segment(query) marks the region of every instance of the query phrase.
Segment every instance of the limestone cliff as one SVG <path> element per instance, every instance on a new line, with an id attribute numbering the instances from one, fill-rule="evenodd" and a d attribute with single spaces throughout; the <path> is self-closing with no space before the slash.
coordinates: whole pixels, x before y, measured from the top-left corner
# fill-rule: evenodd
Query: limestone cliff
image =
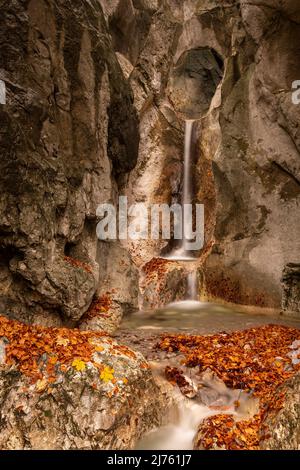
<path id="1" fill-rule="evenodd" d="M 99 241 L 96 234 L 98 204 L 106 202 L 117 204 L 118 195 L 126 195 L 130 203 L 182 203 L 184 120 L 196 120 L 192 135 L 193 202 L 205 205 L 205 244 L 192 265 L 198 277 L 201 298 L 275 310 L 300 315 L 300 271 L 299 209 L 300 197 L 300 106 L 292 103 L 292 82 L 300 79 L 300 8 L 298 0 L 17 0 L 8 2 L 0 1 L 0 86 L 6 88 L 6 104 L 0 104 L 0 416 L 2 422 L 0 447 L 4 449 L 54 448 L 59 449 L 132 449 L 141 435 L 163 422 L 170 400 L 161 392 L 141 354 L 133 352 L 97 330 L 114 331 L 124 314 L 139 305 L 150 309 L 185 297 L 187 265 L 166 261 L 159 257 L 176 247 L 176 243 L 159 240 Z M 267 422 L 276 425 L 265 448 L 286 448 L 299 414 L 294 405 L 299 390 L 299 378 L 285 386 L 292 389 L 282 412 Z M 291 445 L 299 446 L 298 432 Z"/>
<path id="2" fill-rule="evenodd" d="M 35 323 L 75 325 L 82 318 L 94 296 L 112 293 L 118 320 L 124 311 L 137 305 L 138 267 L 143 288 L 145 272 L 143 266 L 171 247 L 165 242 L 144 240 L 120 244 L 99 242 L 96 238 L 96 206 L 102 202 L 116 201 L 119 194 L 127 195 L 130 202 L 177 202 L 181 198 L 184 118 L 195 118 L 194 201 L 205 203 L 205 248 L 198 255 L 198 268 L 202 280 L 201 293 L 206 298 L 260 307 L 298 311 L 299 275 L 285 275 L 290 266 L 299 264 L 299 106 L 292 104 L 292 82 L 300 78 L 300 61 L 298 48 L 300 9 L 297 1 L 257 0 L 219 2 L 212 0 L 164 0 L 64 1 L 22 0 L 2 4 L 0 76 L 7 88 L 7 105 L 0 105 L 1 129 L 0 311 L 12 317 Z M 169 300 L 182 293 L 182 267 L 172 267 L 160 281 L 159 295 L 150 287 L 144 296 L 153 298 L 152 306 L 158 305 L 171 285 Z"/>
<path id="3" fill-rule="evenodd" d="M 202 293 L 206 298 L 273 309 L 295 310 L 296 300 L 283 298 L 283 292 L 298 292 L 299 287 L 282 289 L 281 279 L 288 263 L 299 263 L 300 250 L 299 237 L 300 222 L 299 217 L 299 120 L 300 106 L 292 104 L 292 83 L 300 77 L 300 60 L 298 46 L 300 30 L 300 9 L 297 1 L 200 1 L 133 2 L 120 0 L 113 3 L 104 1 L 107 19 L 113 37 L 117 35 L 115 25 L 119 25 L 118 34 L 125 38 L 121 45 L 115 39 L 114 44 L 121 64 L 126 64 L 140 118 L 140 149 L 137 164 L 126 181 L 126 191 L 133 201 L 160 202 L 171 203 L 180 199 L 183 149 L 183 118 L 198 119 L 198 150 L 194 165 L 195 201 L 205 203 L 206 244 L 198 260 L 203 279 Z M 164 245 L 160 243 L 139 241 L 131 243 L 129 248 L 137 264 L 141 265 L 159 254 Z M 145 37 L 139 42 L 140 21 L 144 26 Z M 123 7 L 127 10 L 126 21 L 121 21 Z M 163 298 L 165 287 L 162 282 L 161 293 Z M 155 296 L 155 290 L 146 295 Z"/>
<path id="4" fill-rule="evenodd" d="M 99 285 L 99 277 L 105 263 L 105 250 L 96 239 L 96 207 L 102 202 L 115 201 L 118 193 L 118 178 L 136 165 L 139 138 L 137 116 L 133 103 L 133 95 L 118 62 L 99 2 L 30 0 L 1 3 L 2 24 L 0 34 L 1 51 L 0 64 L 0 78 L 5 82 L 7 91 L 7 104 L 0 107 L 1 131 L 0 183 L 1 187 L 0 219 L 0 311 L 12 317 L 29 322 L 53 325 L 78 321 L 87 309 Z M 128 302 L 137 303 L 134 296 Z"/>

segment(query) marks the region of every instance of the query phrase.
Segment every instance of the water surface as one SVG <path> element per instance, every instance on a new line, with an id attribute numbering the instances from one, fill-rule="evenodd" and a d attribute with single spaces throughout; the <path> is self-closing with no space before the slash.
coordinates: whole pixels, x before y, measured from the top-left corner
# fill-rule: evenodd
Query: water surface
<path id="1" fill-rule="evenodd" d="M 183 301 L 170 304 L 163 308 L 155 310 L 143 311 L 138 311 L 123 318 L 120 328 L 122 330 L 138 329 L 151 330 L 191 332 L 201 334 L 209 334 L 224 331 L 232 331 L 270 324 L 281 324 L 296 328 L 300 328 L 300 319 L 281 315 L 248 313 L 224 306 L 212 303 L 192 301 Z"/>

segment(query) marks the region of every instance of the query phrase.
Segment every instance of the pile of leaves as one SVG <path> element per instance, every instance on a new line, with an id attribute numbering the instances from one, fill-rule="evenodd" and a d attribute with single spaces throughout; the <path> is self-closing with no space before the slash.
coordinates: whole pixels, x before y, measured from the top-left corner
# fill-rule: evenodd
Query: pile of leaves
<path id="1" fill-rule="evenodd" d="M 82 268 L 85 271 L 89 273 L 92 273 L 92 267 L 88 264 L 78 260 L 69 256 L 64 256 L 64 261 L 70 264 L 74 267 L 78 268 Z"/>
<path id="2" fill-rule="evenodd" d="M 182 371 L 179 369 L 174 367 L 166 366 L 165 371 L 165 375 L 168 381 L 174 385 L 177 384 L 179 388 L 185 387 L 189 385 L 189 384 L 185 378 Z"/>
<path id="3" fill-rule="evenodd" d="M 17 321 L 10 320 L 0 315 L 0 338 L 5 341 L 6 345 L 5 350 L 6 363 L 9 365 L 16 364 L 21 372 L 31 378 L 33 383 L 38 380 L 46 376 L 51 380 L 55 379 L 55 375 L 58 367 L 63 371 L 67 370 L 67 366 L 73 365 L 77 370 L 84 370 L 86 362 L 93 362 L 92 355 L 98 349 L 93 344 L 94 341 L 105 334 L 101 332 L 86 332 L 75 329 L 59 328 L 48 328 L 37 326 L 26 325 Z"/>
<path id="4" fill-rule="evenodd" d="M 237 423 L 233 426 L 227 424 L 232 422 L 232 417 L 225 415 L 220 415 L 207 419 L 203 426 L 203 446 L 208 449 L 217 445 L 218 447 L 252 449 L 257 448 L 262 430 L 262 422 L 265 414 L 271 410 L 278 410 L 282 407 L 284 396 L 275 394 L 278 387 L 300 370 L 300 364 L 293 364 L 290 354 L 292 342 L 300 339 L 300 330 L 278 325 L 269 325 L 231 333 L 222 332 L 214 335 L 206 336 L 164 335 L 158 345 L 160 349 L 170 352 L 178 351 L 184 354 L 184 364 L 188 367 L 198 367 L 200 373 L 207 369 L 214 371 L 219 378 L 230 388 L 244 390 L 259 398 L 261 411 L 250 420 Z"/>
<path id="5" fill-rule="evenodd" d="M 93 300 L 89 308 L 82 318 L 82 320 L 86 320 L 91 319 L 95 317 L 108 317 L 109 315 L 109 311 L 111 307 L 112 300 L 109 291 L 101 296 Z"/>
<path id="6" fill-rule="evenodd" d="M 201 427 L 201 435 L 197 437 L 196 446 L 198 448 L 212 449 L 216 444 L 218 448 L 230 450 L 259 450 L 259 435 L 258 430 L 261 426 L 261 419 L 259 413 L 250 419 L 236 422 L 231 415 L 221 414 L 206 419 Z"/>
<path id="7" fill-rule="evenodd" d="M 116 384 L 117 380 L 114 376 L 114 369 L 107 365 L 94 361 L 93 356 L 95 352 L 103 353 L 104 349 L 99 343 L 100 336 L 107 344 L 107 354 L 116 356 L 123 355 L 131 358 L 135 357 L 135 353 L 125 346 L 115 344 L 104 332 L 81 331 L 77 329 L 57 328 L 47 328 L 39 326 L 26 325 L 17 321 L 13 321 L 0 315 L 0 339 L 5 346 L 5 361 L 7 365 L 14 365 L 25 375 L 29 378 L 31 383 L 35 385 L 37 391 L 41 392 L 50 384 L 55 382 L 59 372 L 65 372 L 71 368 L 79 372 L 85 371 L 88 362 L 94 365 L 99 371 L 99 377 L 102 381 Z M 123 383 L 127 383 L 127 378 L 120 378 Z M 115 390 L 111 390 L 113 395 Z"/>

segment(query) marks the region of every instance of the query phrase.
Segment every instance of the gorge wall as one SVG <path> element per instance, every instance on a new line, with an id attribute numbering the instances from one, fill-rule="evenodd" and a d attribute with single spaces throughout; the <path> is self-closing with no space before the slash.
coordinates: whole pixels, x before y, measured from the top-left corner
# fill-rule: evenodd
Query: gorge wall
<path id="1" fill-rule="evenodd" d="M 6 82 L 7 104 L 1 107 L 1 205 L 0 278 L 1 290 L 0 311 L 25 322 L 55 325 L 76 323 L 86 311 L 99 287 L 99 280 L 105 265 L 106 250 L 96 238 L 96 209 L 99 202 L 114 201 L 118 194 L 118 177 L 134 168 L 137 160 L 139 139 L 137 114 L 133 105 L 132 91 L 122 72 L 115 54 L 99 2 L 31 0 L 10 2 L 1 6 L 4 24 L 1 28 L 1 79 Z M 123 256 L 121 247 L 120 252 L 116 249 L 115 265 Z M 133 293 L 128 302 L 135 302 Z"/>
<path id="2" fill-rule="evenodd" d="M 279 309 L 282 302 L 286 311 L 299 311 L 299 260 L 300 140 L 299 127 L 300 107 L 292 104 L 291 83 L 300 78 L 299 36 L 300 30 L 300 9 L 296 1 L 262 0 L 234 1 L 155 0 L 15 1 L 0 6 L 4 17 L 1 33 L 0 77 L 7 86 L 7 105 L 0 105 L 1 190 L 0 209 L 0 311 L 7 315 L 30 323 L 79 325 L 80 320 L 84 328 L 98 328 L 97 320 L 84 317 L 94 297 L 109 295 L 117 320 L 129 309 L 137 307 L 139 276 L 143 306 L 155 306 L 184 294 L 185 269 L 175 263 L 161 262 L 158 269 L 156 259 L 166 244 L 160 241 L 101 242 L 96 239 L 97 205 L 103 202 L 116 202 L 119 195 L 128 195 L 129 202 L 170 203 L 181 200 L 184 118 L 199 119 L 195 130 L 194 201 L 205 204 L 205 245 L 197 260 L 202 297 L 240 304 Z M 150 280 L 155 270 L 160 282 Z"/>
<path id="3" fill-rule="evenodd" d="M 155 8 L 147 36 L 138 58 L 128 49 L 117 48 L 124 62 L 131 61 L 131 73 L 129 79 L 135 95 L 135 104 L 139 113 L 141 138 L 138 162 L 128 178 L 127 186 L 133 201 L 173 203 L 179 200 L 182 185 L 183 119 L 198 119 L 197 142 L 198 148 L 193 170 L 195 190 L 194 201 L 205 203 L 205 247 L 199 255 L 199 275 L 202 280 L 202 297 L 257 307 L 299 311 L 296 300 L 299 296 L 299 237 L 299 106 L 292 104 L 292 84 L 300 73 L 300 60 L 298 48 L 299 26 L 299 7 L 295 1 L 280 2 L 270 1 L 183 2 L 169 1 L 146 4 Z M 145 306 L 154 306 L 176 297 L 176 290 L 180 290 L 182 281 L 182 266 L 174 267 L 174 263 L 169 263 L 153 281 L 152 257 L 158 255 L 162 245 L 139 242 L 131 244 L 130 250 L 136 264 L 140 265 L 149 260 L 145 270 L 149 282 L 143 283 Z M 114 10 L 109 12 L 109 24 L 119 24 L 125 10 L 131 12 L 122 28 L 123 35 L 132 38 L 128 42 L 133 48 L 141 13 L 146 14 L 145 2 L 117 2 Z M 287 271 L 292 273 L 283 279 L 289 286 L 282 285 L 283 273 Z M 170 283 L 170 270 L 174 273 Z"/>

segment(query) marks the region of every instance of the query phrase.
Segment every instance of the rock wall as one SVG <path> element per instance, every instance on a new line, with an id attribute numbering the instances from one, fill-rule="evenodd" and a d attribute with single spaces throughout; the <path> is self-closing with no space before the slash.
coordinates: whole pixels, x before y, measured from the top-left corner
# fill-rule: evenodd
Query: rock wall
<path id="1" fill-rule="evenodd" d="M 286 314 L 294 314 L 300 311 L 300 264 L 288 263 L 284 270 L 282 280 L 283 288 L 283 292 L 282 305 L 283 309 Z"/>
<path id="2" fill-rule="evenodd" d="M 299 212 L 300 183 L 299 175 L 299 126 L 300 108 L 292 104 L 291 90 L 293 81 L 300 75 L 300 58 L 296 40 L 300 32 L 298 2 L 241 2 L 240 16 L 236 18 L 222 88 L 222 102 L 220 113 L 221 144 L 213 160 L 217 207 L 215 231 L 215 245 L 205 267 L 206 288 L 209 298 L 222 298 L 231 302 L 267 307 L 280 308 L 282 295 L 281 278 L 286 264 L 299 262 L 300 248 L 298 235 L 300 227 Z"/>
<path id="3" fill-rule="evenodd" d="M 145 34 L 138 55 L 136 45 L 128 40 L 133 49 L 114 43 L 120 61 L 129 72 L 129 81 L 134 91 L 135 103 L 140 119 L 140 149 L 137 164 L 124 186 L 133 201 L 152 203 L 157 202 L 171 203 L 180 199 L 183 150 L 183 118 L 197 118 L 198 158 L 194 165 L 195 185 L 195 201 L 205 203 L 206 244 L 198 259 L 203 272 L 202 298 L 274 309 L 286 309 L 281 281 L 283 272 L 289 263 L 299 263 L 300 250 L 299 241 L 299 119 L 300 107 L 292 104 L 292 82 L 300 77 L 300 60 L 298 46 L 300 8 L 296 1 L 204 1 L 125 2 L 118 0 L 107 11 L 108 24 L 115 24 L 125 3 L 128 7 L 127 20 L 119 26 L 125 39 L 132 36 L 138 22 L 143 20 Z M 129 244 L 129 249 L 136 263 L 140 266 L 157 256 L 166 245 L 155 242 L 135 241 Z M 213 97 L 210 88 L 218 84 L 221 76 L 221 81 Z M 183 95 L 183 88 L 189 96 L 188 103 Z M 210 106 L 209 112 L 203 104 L 206 99 Z M 206 84 L 201 91 L 201 79 Z M 206 69 L 203 65 L 204 61 L 210 64 Z M 161 294 L 165 288 L 162 282 Z"/>
<path id="4" fill-rule="evenodd" d="M 1 188 L 0 211 L 0 312 L 27 322 L 52 325 L 75 324 L 87 309 L 99 286 L 99 278 L 105 277 L 104 268 L 109 251 L 96 238 L 96 208 L 101 202 L 115 201 L 118 194 L 118 179 L 136 165 L 139 137 L 137 116 L 133 103 L 133 95 L 118 62 L 99 2 L 41 0 L 17 1 L 1 4 L 2 25 L 0 35 L 1 50 L 0 67 L 0 78 L 5 82 L 7 91 L 7 104 L 0 106 L 1 131 L 0 136 L 0 182 Z M 137 304 L 134 294 L 128 303 Z"/>
<path id="5" fill-rule="evenodd" d="M 111 294 L 118 320 L 125 311 L 137 306 L 137 281 L 139 268 L 141 283 L 145 285 L 145 265 L 171 247 L 167 242 L 142 240 L 113 243 L 98 242 L 96 238 L 96 206 L 102 202 L 116 202 L 119 194 L 128 196 L 129 202 L 169 203 L 181 201 L 184 118 L 195 118 L 194 202 L 205 204 L 205 245 L 198 258 L 203 298 L 274 309 L 299 310 L 297 277 L 282 277 L 289 265 L 299 263 L 299 106 L 293 105 L 291 99 L 291 82 L 300 78 L 300 61 L 298 47 L 300 16 L 298 1 L 260 0 L 193 1 L 163 0 L 66 1 L 18 0 L 2 6 L 0 77 L 7 85 L 7 105 L 0 105 L 1 120 L 0 279 L 0 312 L 33 323 L 78 325 L 95 295 Z M 159 305 L 167 288 L 170 300 L 177 298 L 177 287 L 183 293 L 182 269 L 171 266 L 156 287 L 144 290 L 152 306 Z M 85 327 L 96 327 L 83 319 Z"/>

